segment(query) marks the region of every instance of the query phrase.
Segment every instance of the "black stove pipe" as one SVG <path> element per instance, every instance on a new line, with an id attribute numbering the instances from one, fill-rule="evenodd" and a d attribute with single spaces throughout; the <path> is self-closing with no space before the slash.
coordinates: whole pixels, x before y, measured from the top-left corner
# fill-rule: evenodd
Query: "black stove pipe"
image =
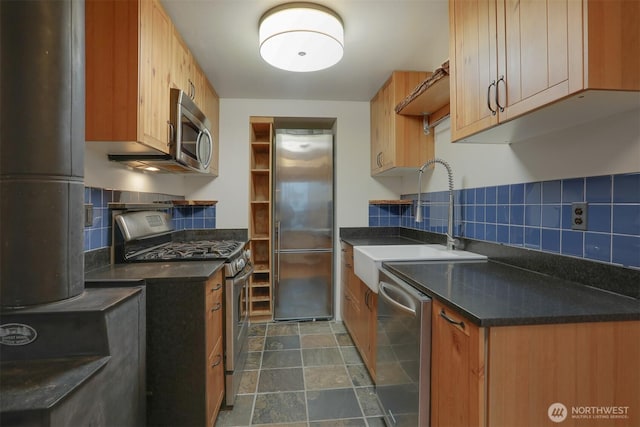
<path id="1" fill-rule="evenodd" d="M 83 216 L 84 190 L 85 70 L 84 1 L 78 0 L 2 0 L 0 4 L 0 271 L 0 303 L 3 308 L 35 305 L 71 298 L 84 291 Z"/>

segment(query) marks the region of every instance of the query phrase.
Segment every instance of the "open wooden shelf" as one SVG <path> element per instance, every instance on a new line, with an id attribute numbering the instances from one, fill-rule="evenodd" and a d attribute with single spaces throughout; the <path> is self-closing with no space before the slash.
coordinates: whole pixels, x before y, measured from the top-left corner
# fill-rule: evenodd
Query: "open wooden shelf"
<path id="1" fill-rule="evenodd" d="M 250 279 L 249 306 L 249 313 L 252 322 L 261 321 L 268 321 L 272 319 L 271 262 L 272 251 L 271 242 L 272 224 L 271 201 L 272 173 L 271 169 L 272 157 L 273 119 L 265 117 L 250 117 L 250 162 L 249 237 L 249 245 L 251 252 L 251 260 L 254 266 L 254 272 Z"/>
<path id="2" fill-rule="evenodd" d="M 271 166 L 270 164 L 271 160 L 270 153 L 270 143 L 265 143 L 260 142 L 256 143 L 251 143 L 251 166 L 252 170 L 269 170 Z"/>
<path id="3" fill-rule="evenodd" d="M 395 112 L 400 115 L 417 116 L 426 116 L 427 126 L 431 127 L 449 115 L 450 89 L 449 62 L 448 60 L 432 73 L 423 81 L 395 107 Z"/>

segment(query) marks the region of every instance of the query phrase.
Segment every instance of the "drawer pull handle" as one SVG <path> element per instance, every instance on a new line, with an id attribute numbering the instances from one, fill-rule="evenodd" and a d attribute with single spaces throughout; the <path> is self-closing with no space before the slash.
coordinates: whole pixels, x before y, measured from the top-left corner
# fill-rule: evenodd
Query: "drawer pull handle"
<path id="1" fill-rule="evenodd" d="M 213 312 L 217 311 L 221 309 L 222 305 L 220 302 L 219 302 L 214 305 L 214 307 L 210 310 Z"/>
<path id="2" fill-rule="evenodd" d="M 213 292 L 221 289 L 222 288 L 222 284 L 220 283 L 219 282 L 216 286 L 211 289 L 211 292 Z"/>
<path id="3" fill-rule="evenodd" d="M 454 320 L 447 316 L 443 308 L 440 313 L 440 316 L 448 322 L 454 325 L 460 326 L 463 329 L 465 329 L 465 325 L 463 321 L 458 321 Z"/>
<path id="4" fill-rule="evenodd" d="M 222 360 L 222 357 L 219 353 L 217 356 L 216 354 L 216 358 L 215 362 L 212 363 L 211 367 L 213 368 L 219 365 L 221 365 L 220 364 Z"/>

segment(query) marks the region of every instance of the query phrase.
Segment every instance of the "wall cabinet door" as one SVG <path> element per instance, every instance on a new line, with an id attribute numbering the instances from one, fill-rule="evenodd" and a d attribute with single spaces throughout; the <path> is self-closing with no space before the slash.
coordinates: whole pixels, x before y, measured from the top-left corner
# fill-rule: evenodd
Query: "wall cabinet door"
<path id="1" fill-rule="evenodd" d="M 181 89 L 188 94 L 190 93 L 190 84 L 189 86 L 192 63 L 193 60 L 190 51 L 184 42 L 177 30 L 175 27 L 172 36 L 172 50 L 171 87 Z"/>
<path id="2" fill-rule="evenodd" d="M 630 31 L 638 25 L 628 23 L 640 20 L 640 8 L 636 2 L 596 0 L 480 0 L 472 2 L 465 0 L 450 0 L 450 13 L 451 135 L 453 141 L 459 140 L 544 107 L 571 95 L 589 89 L 617 91 L 640 91 L 640 62 L 627 52 L 639 50 L 640 39 Z M 568 111 L 567 118 L 575 120 Z"/>
<path id="3" fill-rule="evenodd" d="M 168 152 L 169 134 L 168 124 L 169 114 L 169 97 L 171 62 L 171 51 L 172 23 L 162 7 L 158 1 L 140 1 L 140 57 L 139 100 L 138 141 L 164 152 Z"/>
<path id="4" fill-rule="evenodd" d="M 390 175 L 397 171 L 405 169 L 417 169 L 425 162 L 434 156 L 433 134 L 426 135 L 423 129 L 422 117 L 397 115 L 394 108 L 401 101 L 419 84 L 429 76 L 427 72 L 416 72 L 394 71 L 390 77 L 372 99 L 370 103 L 371 133 L 371 175 Z"/>
<path id="5" fill-rule="evenodd" d="M 480 339 L 481 330 L 459 314 L 447 308 L 434 299 L 432 307 L 432 342 L 431 391 L 431 426 L 463 427 L 483 425 L 484 404 L 483 400 L 484 376 L 484 341 Z"/>
<path id="6" fill-rule="evenodd" d="M 496 103 L 490 99 L 496 95 L 497 65 L 496 0 L 479 0 L 475 2 L 460 0 L 450 0 L 450 111 L 452 140 L 475 133 L 480 130 L 491 127 L 497 123 L 498 119 L 495 108 L 490 106 Z"/>
<path id="7" fill-rule="evenodd" d="M 582 2 L 574 0 L 554 0 L 542 2 L 537 0 L 520 1 L 516 0 L 499 0 L 497 8 L 497 48 L 498 70 L 496 78 L 497 96 L 494 107 L 497 111 L 499 121 L 506 121 L 566 96 L 578 89 L 582 89 Z"/>
<path id="8" fill-rule="evenodd" d="M 120 1 L 87 0 L 85 10 L 86 44 L 86 123 L 85 136 L 87 141 L 136 141 L 168 154 L 169 131 L 167 122 L 169 118 L 169 90 L 170 84 L 172 23 L 157 0 L 141 1 L 134 0 Z"/>
<path id="9" fill-rule="evenodd" d="M 219 175 L 219 98 L 213 87 L 205 79 L 205 84 L 203 90 L 204 96 L 203 107 L 203 112 L 210 122 L 210 130 L 213 144 L 211 161 L 210 166 L 210 175 L 217 176 Z"/>

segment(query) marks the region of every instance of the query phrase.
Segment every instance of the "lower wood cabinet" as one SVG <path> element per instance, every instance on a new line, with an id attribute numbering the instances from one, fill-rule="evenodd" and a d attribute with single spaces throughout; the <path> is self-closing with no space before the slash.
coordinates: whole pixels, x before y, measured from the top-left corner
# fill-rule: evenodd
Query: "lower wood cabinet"
<path id="1" fill-rule="evenodd" d="M 343 321 L 361 357 L 371 376 L 375 381 L 375 358 L 377 318 L 377 294 L 371 291 L 369 287 L 355 275 L 353 264 L 353 247 L 343 242 L 341 247 L 342 251 L 341 273 L 342 281 L 342 313 Z"/>
<path id="2" fill-rule="evenodd" d="M 466 427 L 483 425 L 482 402 L 484 382 L 484 342 L 482 330 L 457 313 L 445 307 L 437 301 L 433 299 L 432 310 L 432 337 L 431 402 L 431 420 L 432 426 L 454 426 Z"/>
<path id="3" fill-rule="evenodd" d="M 504 326 L 479 328 L 457 312 L 434 299 L 432 315 L 431 418 L 431 427 L 458 426 L 512 426 L 529 427 L 562 425 L 578 427 L 583 425 L 640 426 L 640 371 L 637 364 L 640 359 L 640 321 L 628 321 L 550 324 L 538 325 Z M 594 408 L 616 413 L 616 417 L 595 418 Z M 549 408 L 556 403 L 562 404 L 555 413 L 555 422 Z M 560 415 L 567 417 L 558 425 Z"/>

